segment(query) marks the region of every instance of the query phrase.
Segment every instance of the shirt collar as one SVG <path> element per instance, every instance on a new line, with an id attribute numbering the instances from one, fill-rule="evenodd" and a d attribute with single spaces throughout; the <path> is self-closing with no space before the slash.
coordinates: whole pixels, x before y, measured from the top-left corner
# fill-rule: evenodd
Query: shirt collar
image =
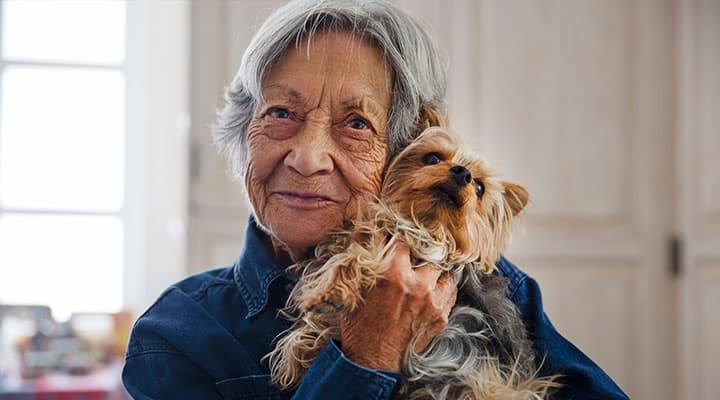
<path id="1" fill-rule="evenodd" d="M 267 304 L 269 295 L 269 288 L 272 282 L 281 276 L 289 277 L 286 273 L 284 268 L 275 261 L 272 252 L 264 240 L 268 236 L 258 225 L 255 218 L 251 215 L 247 226 L 243 249 L 240 256 L 233 266 L 233 275 L 240 292 L 247 305 L 247 313 L 244 318 L 250 318 L 261 312 Z"/>

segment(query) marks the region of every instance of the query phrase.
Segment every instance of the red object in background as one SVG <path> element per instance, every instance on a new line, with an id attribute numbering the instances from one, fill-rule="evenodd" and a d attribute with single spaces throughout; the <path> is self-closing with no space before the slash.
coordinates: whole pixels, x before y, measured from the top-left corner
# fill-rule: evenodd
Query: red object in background
<path id="1" fill-rule="evenodd" d="M 51 373 L 38 378 L 21 380 L 16 388 L 0 388 L 0 400 L 8 399 L 37 400 L 123 400 L 129 398 L 122 387 L 120 378 L 122 362 L 116 362 L 85 375 L 70 375 L 59 373 Z"/>
<path id="2" fill-rule="evenodd" d="M 72 315 L 69 323 L 57 324 L 51 317 L 50 309 L 46 306 L 20 306 L 0 305 L 0 327 L 6 317 L 34 321 L 35 334 L 24 333 L 13 340 L 4 338 L 5 342 L 16 343 L 16 347 L 8 350 L 18 350 L 20 362 L 18 368 L 5 370 L 0 364 L 0 400 L 130 400 L 121 383 L 122 362 L 130 331 L 134 318 L 129 312 L 110 314 L 77 313 Z"/>
<path id="3" fill-rule="evenodd" d="M 110 398 L 107 393 L 99 391 L 74 391 L 70 392 L 55 393 L 55 392 L 44 394 L 36 393 L 33 398 L 35 400 L 104 400 L 109 400 Z"/>
<path id="4" fill-rule="evenodd" d="M 112 395 L 118 392 L 120 384 L 121 365 L 118 362 L 85 375 L 81 375 L 49 374 L 36 380 L 35 385 L 35 400 L 111 400 L 120 399 L 119 395 Z"/>

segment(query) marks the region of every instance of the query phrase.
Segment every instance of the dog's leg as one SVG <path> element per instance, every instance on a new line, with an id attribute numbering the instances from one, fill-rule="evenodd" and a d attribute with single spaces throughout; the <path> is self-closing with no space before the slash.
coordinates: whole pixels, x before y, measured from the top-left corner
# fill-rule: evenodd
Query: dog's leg
<path id="1" fill-rule="evenodd" d="M 386 255 L 397 239 L 393 237 L 388 240 L 384 237 L 378 237 L 362 245 L 358 243 L 351 243 L 344 253 L 335 255 L 318 270 L 303 276 L 301 283 L 303 293 L 301 307 L 304 312 L 317 312 L 321 313 L 336 312 L 344 308 L 355 310 L 362 300 L 363 292 L 373 286 L 387 268 Z"/>
<path id="2" fill-rule="evenodd" d="M 284 389 L 289 389 L 297 387 L 312 363 L 329 339 L 338 335 L 337 329 L 329 328 L 337 324 L 328 319 L 314 319 L 306 314 L 302 319 L 297 320 L 291 330 L 279 340 L 274 350 L 267 355 L 269 359 L 272 379 L 275 384 Z"/>

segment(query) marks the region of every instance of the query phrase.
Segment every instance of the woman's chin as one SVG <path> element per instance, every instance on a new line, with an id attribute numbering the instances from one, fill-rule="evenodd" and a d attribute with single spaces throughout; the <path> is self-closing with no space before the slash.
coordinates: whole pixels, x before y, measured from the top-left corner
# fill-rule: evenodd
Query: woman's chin
<path id="1" fill-rule="evenodd" d="M 342 226 L 343 218 L 342 212 L 339 208 L 331 207 L 308 210 L 289 207 L 273 207 L 269 205 L 265 210 L 259 222 L 265 227 L 269 229 L 273 237 L 287 247 L 293 259 L 299 256 L 322 241 L 330 234 Z"/>

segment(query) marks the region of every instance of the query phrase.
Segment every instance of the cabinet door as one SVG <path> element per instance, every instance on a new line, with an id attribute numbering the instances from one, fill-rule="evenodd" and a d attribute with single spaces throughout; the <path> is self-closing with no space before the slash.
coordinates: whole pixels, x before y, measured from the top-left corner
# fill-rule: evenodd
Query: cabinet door
<path id="1" fill-rule="evenodd" d="M 532 195 L 523 230 L 515 233 L 508 256 L 540 283 L 547 312 L 559 331 L 594 359 L 633 399 L 675 399 L 673 323 L 675 305 L 672 280 L 668 271 L 667 243 L 672 231 L 673 177 L 672 146 L 674 128 L 673 3 L 669 1 L 499 1 L 474 1 L 400 1 L 401 5 L 430 23 L 450 54 L 450 116 L 453 127 L 506 177 L 526 186 Z"/>
<path id="2" fill-rule="evenodd" d="M 679 161 L 677 177 L 678 183 L 678 223 L 686 246 L 682 259 L 681 291 L 679 312 L 680 332 L 678 344 L 683 381 L 681 398 L 704 400 L 717 399 L 720 392 L 720 374 L 716 365 L 720 359 L 720 348 L 717 344 L 717 333 L 720 329 L 720 174 L 720 114 L 720 2 L 713 0 L 686 0 L 678 4 L 679 30 L 678 140 L 677 157 Z"/>

